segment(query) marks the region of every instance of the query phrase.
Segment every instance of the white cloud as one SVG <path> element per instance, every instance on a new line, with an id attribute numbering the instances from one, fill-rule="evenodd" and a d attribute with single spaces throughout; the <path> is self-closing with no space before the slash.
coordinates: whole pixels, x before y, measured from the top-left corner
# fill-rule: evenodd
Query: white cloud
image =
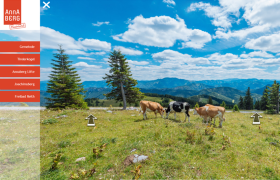
<path id="1" fill-rule="evenodd" d="M 160 62 L 169 63 L 173 63 L 177 65 L 186 64 L 184 63 L 190 64 L 194 64 L 201 65 L 210 64 L 209 60 L 206 58 L 201 57 L 197 58 L 192 58 L 191 55 L 187 54 L 183 54 L 176 51 L 170 50 L 168 49 L 161 52 L 152 54 L 153 59 Z"/>
<path id="2" fill-rule="evenodd" d="M 149 63 L 150 62 L 144 61 L 139 61 L 127 60 L 127 62 L 131 65 L 148 65 Z"/>
<path id="3" fill-rule="evenodd" d="M 102 66 L 90 65 L 85 62 L 79 62 L 75 64 L 73 64 L 73 67 L 86 68 L 99 68 Z"/>
<path id="4" fill-rule="evenodd" d="M 238 56 L 230 53 L 226 53 L 225 55 L 222 55 L 218 53 L 213 53 L 215 54 L 211 54 L 209 58 L 207 59 L 212 60 L 215 62 L 213 63 L 222 64 L 227 61 L 238 58 Z"/>
<path id="5" fill-rule="evenodd" d="M 241 54 L 240 56 L 241 58 L 256 57 L 261 57 L 270 58 L 275 57 L 273 55 L 268 53 L 264 51 L 253 51 L 255 52 L 251 52 L 248 54 Z"/>
<path id="6" fill-rule="evenodd" d="M 148 48 L 144 48 L 144 50 L 149 51 L 149 49 Z"/>
<path id="7" fill-rule="evenodd" d="M 100 26 L 104 24 L 108 25 L 109 23 L 109 21 L 103 22 L 98 22 L 98 20 L 96 24 L 94 23 L 91 24 L 94 26 Z"/>
<path id="8" fill-rule="evenodd" d="M 78 59 L 91 60 L 96 60 L 94 58 L 86 57 L 78 57 Z"/>
<path id="9" fill-rule="evenodd" d="M 175 1 L 173 0 L 163 0 L 163 2 L 168 4 L 175 5 Z"/>
<path id="10" fill-rule="evenodd" d="M 250 49 L 266 51 L 275 52 L 275 53 L 280 52 L 280 32 L 278 32 L 278 33 L 266 36 L 262 36 L 256 39 L 253 39 L 246 43 L 245 46 L 245 47 Z"/>
<path id="11" fill-rule="evenodd" d="M 119 50 L 123 53 L 121 54 L 128 55 L 141 55 L 144 53 L 141 51 L 130 48 L 126 48 L 122 46 L 116 46 L 115 45 L 114 50 Z"/>
<path id="12" fill-rule="evenodd" d="M 105 55 L 107 53 L 105 52 L 96 52 L 92 54 L 99 55 Z"/>
<path id="13" fill-rule="evenodd" d="M 203 10 L 204 10 L 207 16 L 215 19 L 211 21 L 213 25 L 225 28 L 227 28 L 231 27 L 231 22 L 229 18 L 228 17 L 228 12 L 226 11 L 221 7 L 217 6 L 213 6 L 208 3 L 198 2 L 200 3 L 192 3 L 188 9 L 186 10 L 189 12 L 195 11 L 196 9 Z"/>
<path id="14" fill-rule="evenodd" d="M 208 3 L 192 3 L 187 10 L 189 12 L 194 11 L 197 9 L 204 10 L 207 16 L 213 19 L 212 24 L 220 28 L 217 29 L 215 38 L 224 38 L 228 39 L 232 37 L 244 38 L 255 33 L 262 33 L 267 32 L 272 28 L 280 26 L 280 18 L 278 18 L 280 15 L 280 0 L 219 0 L 220 6 L 213 6 Z M 243 18 L 247 23 L 249 27 L 244 29 L 233 31 L 233 32 L 229 30 L 233 23 L 239 23 Z M 244 10 L 244 14 L 240 18 L 240 9 Z"/>
<path id="15" fill-rule="evenodd" d="M 177 40 L 182 40 L 183 42 L 182 44 L 183 48 L 189 47 L 196 48 L 202 48 L 207 42 L 211 41 L 211 36 L 209 33 L 196 29 L 188 29 L 183 19 L 179 18 L 179 16 L 175 19 L 168 16 L 158 16 L 147 18 L 145 18 L 141 15 L 131 20 L 128 27 L 129 29 L 124 33 L 113 36 L 114 39 L 119 41 L 128 42 L 138 43 L 142 45 L 150 46 L 163 47 L 170 47 L 174 45 Z"/>
<path id="16" fill-rule="evenodd" d="M 280 56 L 280 53 L 277 53 L 276 56 Z"/>
<path id="17" fill-rule="evenodd" d="M 88 39 L 82 40 L 82 39 L 81 37 L 78 41 L 78 43 L 82 45 L 84 49 L 89 50 L 97 50 L 110 51 L 111 47 L 111 43 L 106 43 L 108 42 L 98 40 L 96 39 Z"/>
<path id="18" fill-rule="evenodd" d="M 72 55 L 90 55 L 94 53 L 92 51 L 91 53 L 85 52 L 90 50 L 105 51 L 109 51 L 111 48 L 111 43 L 109 43 L 95 39 L 84 39 L 84 41 L 81 37 L 78 41 L 73 38 L 72 37 L 59 32 L 47 27 L 41 27 L 41 49 L 58 49 L 58 45 L 62 45 L 62 46 L 67 52 L 68 53 Z"/>

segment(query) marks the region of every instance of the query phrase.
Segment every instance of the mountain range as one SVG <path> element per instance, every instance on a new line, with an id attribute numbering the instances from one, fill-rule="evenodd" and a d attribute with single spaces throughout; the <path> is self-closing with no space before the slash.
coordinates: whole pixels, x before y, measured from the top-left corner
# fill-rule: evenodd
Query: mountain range
<path id="1" fill-rule="evenodd" d="M 272 85 L 273 84 L 273 80 L 254 79 L 235 79 L 213 80 L 203 80 L 197 81 L 180 79 L 176 78 L 162 78 L 164 79 L 160 79 L 148 81 L 143 81 L 139 80 L 137 86 L 137 87 L 141 88 L 150 89 L 176 88 L 184 90 L 200 90 L 208 88 L 221 87 L 229 87 L 234 88 L 238 90 L 243 91 L 247 90 L 249 86 L 251 90 L 263 88 L 268 85 Z M 97 88 L 108 88 L 106 82 L 107 81 L 84 81 L 83 84 L 84 88 L 88 88 L 92 87 Z M 41 86 L 41 90 L 46 91 L 47 87 L 47 81 L 41 81 L 40 86 Z"/>
<path id="2" fill-rule="evenodd" d="M 193 81 L 174 78 L 166 78 L 149 81 L 138 81 L 138 86 L 143 93 L 148 93 L 165 94 L 182 97 L 189 98 L 201 102 L 206 102 L 207 98 L 210 96 L 215 99 L 215 102 L 219 103 L 222 101 L 229 103 L 238 103 L 240 96 L 245 96 L 247 90 L 249 86 L 254 102 L 260 99 L 266 86 L 270 86 L 273 84 L 273 80 L 245 79 L 236 79 L 214 80 Z M 83 85 L 86 91 L 85 98 L 96 98 L 103 99 L 106 97 L 102 94 L 105 94 L 111 91 L 111 89 L 107 87 L 105 81 L 84 81 Z M 46 101 L 43 97 L 48 97 L 50 94 L 46 93 L 47 85 L 47 81 L 41 81 L 41 106 L 45 105 Z"/>

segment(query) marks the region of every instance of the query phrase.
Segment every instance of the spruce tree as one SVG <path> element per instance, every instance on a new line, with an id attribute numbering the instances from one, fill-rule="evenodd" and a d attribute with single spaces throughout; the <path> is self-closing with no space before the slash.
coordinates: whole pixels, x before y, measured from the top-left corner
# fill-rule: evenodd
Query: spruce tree
<path id="1" fill-rule="evenodd" d="M 271 87 L 267 87 L 269 88 L 268 91 L 269 102 L 268 106 L 270 110 L 275 110 L 275 113 L 279 114 L 279 83 L 275 82 L 277 81 L 275 80 L 273 85 Z"/>
<path id="2" fill-rule="evenodd" d="M 208 103 L 209 104 L 211 104 L 212 106 L 213 102 L 211 96 L 209 96 Z"/>
<path id="3" fill-rule="evenodd" d="M 226 108 L 226 102 L 225 104 L 224 100 L 220 106 Z"/>
<path id="4" fill-rule="evenodd" d="M 260 104 L 260 110 L 267 110 L 268 100 L 269 102 L 268 92 L 268 88 L 267 85 L 263 92 L 263 96 L 261 97 Z"/>
<path id="5" fill-rule="evenodd" d="M 69 59 L 69 55 L 65 54 L 65 50 L 59 45 L 58 53 L 54 53 L 54 58 L 56 59 L 52 59 L 53 63 L 51 63 L 53 66 L 53 70 L 49 77 L 50 79 L 47 85 L 47 92 L 50 93 L 51 97 L 46 99 L 48 100 L 46 108 L 57 109 L 71 108 L 82 109 L 88 109 L 87 104 L 84 100 L 82 93 L 85 93 L 80 77 L 70 63 L 73 63 Z"/>
<path id="6" fill-rule="evenodd" d="M 133 79 L 132 76 L 127 60 L 123 54 L 119 51 L 114 50 L 114 51 L 110 53 L 109 62 L 111 68 L 109 72 L 111 74 L 104 74 L 107 76 L 102 78 L 106 80 L 107 85 L 112 88 L 112 91 L 106 94 L 105 95 L 107 99 L 115 99 L 116 101 L 117 102 L 122 101 L 123 103 L 123 109 L 125 110 L 127 106 L 127 102 L 129 104 L 133 104 L 139 101 L 144 98 L 144 94 L 140 92 L 139 88 L 135 87 L 137 84 L 137 80 Z"/>
<path id="7" fill-rule="evenodd" d="M 249 110 L 251 110 L 253 108 L 252 105 L 252 99 L 250 91 L 250 87 L 249 86 L 246 92 L 246 94 L 244 98 L 244 109 Z"/>
<path id="8" fill-rule="evenodd" d="M 240 96 L 239 102 L 238 107 L 239 105 L 239 109 L 244 109 L 244 102 L 242 96 Z"/>

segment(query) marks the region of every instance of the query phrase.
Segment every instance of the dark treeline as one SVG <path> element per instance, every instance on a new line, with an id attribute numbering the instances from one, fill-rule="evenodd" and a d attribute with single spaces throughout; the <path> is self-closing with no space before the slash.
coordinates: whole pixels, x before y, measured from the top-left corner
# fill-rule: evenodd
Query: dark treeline
<path id="1" fill-rule="evenodd" d="M 267 112 L 267 113 L 274 114 L 274 113 L 278 114 L 279 112 L 279 82 L 278 84 L 275 80 L 271 87 L 267 85 L 263 92 L 263 94 L 261 98 L 261 100 L 257 100 L 254 105 L 253 102 L 253 98 L 251 97 L 250 90 L 249 86 L 245 97 L 241 97 L 240 95 L 240 100 L 238 105 L 240 110 L 241 109 L 252 110 L 252 109 L 263 110 Z"/>

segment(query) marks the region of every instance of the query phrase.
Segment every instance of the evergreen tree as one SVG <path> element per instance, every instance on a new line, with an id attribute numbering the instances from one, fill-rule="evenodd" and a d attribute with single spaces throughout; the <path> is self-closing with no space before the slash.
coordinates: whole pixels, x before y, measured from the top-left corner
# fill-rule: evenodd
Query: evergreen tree
<path id="1" fill-rule="evenodd" d="M 97 98 L 96 103 L 97 108 L 98 107 L 100 102 Z"/>
<path id="2" fill-rule="evenodd" d="M 225 104 L 224 100 L 220 106 L 226 108 L 226 102 Z"/>
<path id="3" fill-rule="evenodd" d="M 258 100 L 257 103 L 257 108 L 255 109 L 260 110 L 261 110 L 260 100 Z"/>
<path id="4" fill-rule="evenodd" d="M 195 105 L 195 108 L 199 108 L 199 106 L 198 101 Z"/>
<path id="5" fill-rule="evenodd" d="M 244 98 L 244 109 L 249 110 L 250 110 L 254 107 L 252 107 L 253 102 L 252 104 L 252 99 L 250 91 L 250 87 L 249 86 L 246 92 L 246 94 Z"/>
<path id="6" fill-rule="evenodd" d="M 59 45 L 58 53 L 54 54 L 55 59 L 51 60 L 55 63 L 51 63 L 53 66 L 53 70 L 49 77 L 50 79 L 47 85 L 47 92 L 50 93 L 51 97 L 46 99 L 48 100 L 47 104 L 47 108 L 59 109 L 70 108 L 75 108 L 88 109 L 87 104 L 84 100 L 82 93 L 85 93 L 80 77 L 70 63 L 73 63 L 69 59 L 68 55 L 64 54 L 65 50 Z"/>
<path id="7" fill-rule="evenodd" d="M 139 88 L 135 87 L 137 85 L 137 81 L 136 80 L 132 78 L 132 75 L 127 60 L 123 54 L 119 51 L 114 50 L 114 51 L 110 53 L 109 62 L 111 68 L 109 72 L 111 74 L 104 74 L 107 76 L 102 78 L 106 80 L 107 85 L 111 87 L 112 91 L 109 93 L 105 94 L 106 98 L 109 99 L 115 99 L 117 102 L 122 101 L 123 103 L 123 109 L 126 109 L 127 105 L 127 103 L 130 104 L 135 103 L 139 101 L 144 98 L 144 97 L 143 93 L 141 93 Z"/>
<path id="8" fill-rule="evenodd" d="M 244 102 L 242 96 L 240 96 L 239 105 L 238 103 L 239 109 L 244 109 Z"/>
<path id="9" fill-rule="evenodd" d="M 233 112 L 237 111 L 238 113 L 239 111 L 239 109 L 237 104 L 235 104 L 233 108 Z"/>
<path id="10" fill-rule="evenodd" d="M 124 105 L 121 103 L 120 102 L 119 107 L 122 107 Z"/>
<path id="11" fill-rule="evenodd" d="M 268 103 L 269 99 L 268 94 L 268 88 L 267 86 L 265 90 L 264 88 L 263 95 L 261 98 L 260 103 L 260 110 L 267 110 Z"/>
<path id="12" fill-rule="evenodd" d="M 254 105 L 253 98 L 251 98 L 251 100 L 250 104 L 251 110 L 254 109 Z"/>
<path id="13" fill-rule="evenodd" d="M 271 87 L 267 87 L 269 88 L 268 91 L 269 102 L 268 105 L 268 109 L 274 111 L 275 109 L 275 113 L 279 114 L 279 83 L 275 82 L 277 81 L 275 80 L 273 85 Z"/>
<path id="14" fill-rule="evenodd" d="M 209 96 L 208 103 L 209 104 L 213 105 L 211 104 L 213 104 L 211 96 Z"/>

